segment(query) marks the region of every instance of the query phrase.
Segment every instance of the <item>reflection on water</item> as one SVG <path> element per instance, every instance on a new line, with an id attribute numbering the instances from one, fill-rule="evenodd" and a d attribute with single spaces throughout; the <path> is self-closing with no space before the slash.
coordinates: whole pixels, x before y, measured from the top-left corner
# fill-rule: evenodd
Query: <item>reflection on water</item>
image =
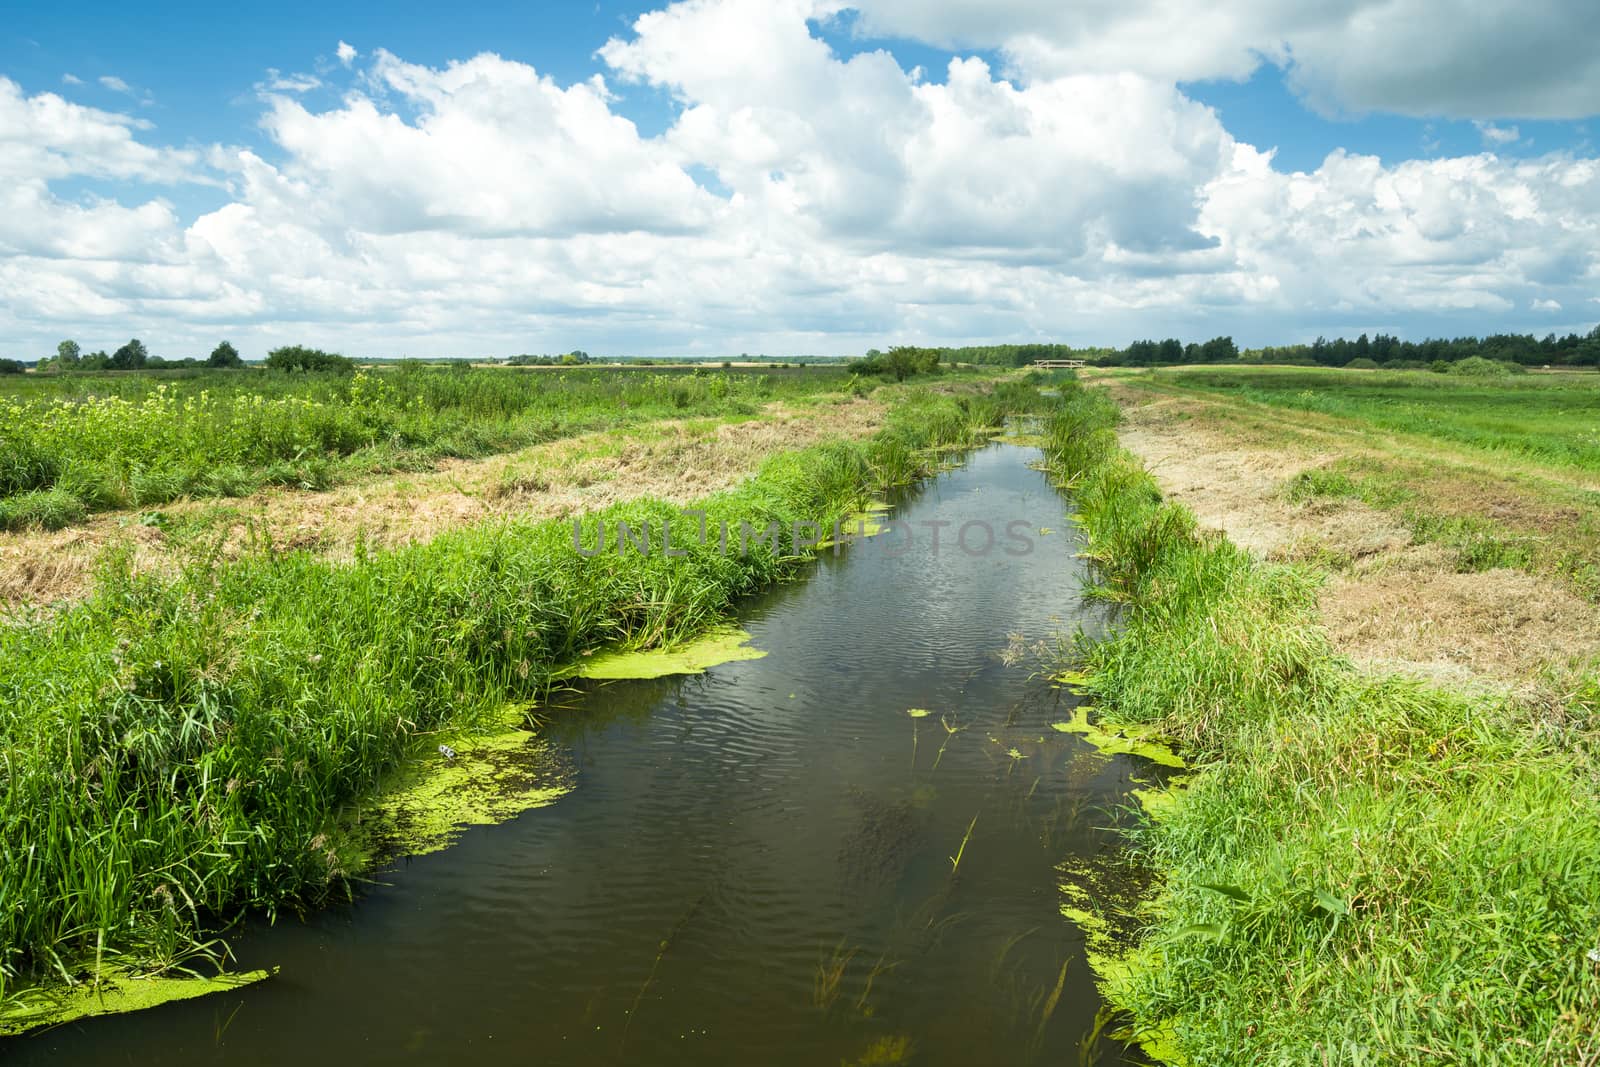
<path id="1" fill-rule="evenodd" d="M 1029 644 L 1078 625 L 1080 569 L 1060 499 L 1028 464 L 1036 452 L 996 445 L 901 503 L 904 521 L 1025 521 L 1035 547 L 1030 555 L 971 555 L 921 539 L 905 554 L 857 549 L 820 561 L 811 577 L 750 604 L 742 620 L 768 656 L 687 678 L 605 684 L 565 695 L 548 712 L 550 733 L 577 767 L 573 794 L 501 826 L 470 830 L 453 849 L 394 865 L 357 904 L 243 933 L 236 943 L 240 967 L 279 965 L 278 978 L 240 993 L 60 1029 L 13 1046 L 10 1062 L 304 1064 L 395 1063 L 1070 1064 L 1099 1007 L 1077 932 L 1062 917 L 1054 867 L 1064 856 L 1114 847 L 1104 828 L 1119 821 L 1134 761 L 1102 757 L 1048 725 L 1066 717 L 1062 694 L 1033 674 Z M 1105 1047 L 1100 1062 L 1119 1062 L 1121 1050 Z"/>

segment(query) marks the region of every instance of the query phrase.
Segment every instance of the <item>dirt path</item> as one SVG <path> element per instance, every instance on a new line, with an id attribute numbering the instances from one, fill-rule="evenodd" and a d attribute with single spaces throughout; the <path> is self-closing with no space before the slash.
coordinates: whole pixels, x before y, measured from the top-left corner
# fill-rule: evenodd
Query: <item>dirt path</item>
<path id="1" fill-rule="evenodd" d="M 1236 543 L 1267 559 L 1303 561 L 1323 566 L 1331 575 L 1320 601 L 1324 619 L 1338 647 L 1358 662 L 1442 681 L 1478 683 L 1528 694 L 1539 688 L 1541 669 L 1600 654 L 1600 608 L 1552 577 L 1505 568 L 1462 573 L 1455 551 L 1439 544 L 1418 544 L 1397 517 L 1356 500 L 1315 499 L 1297 505 L 1284 494 L 1285 483 L 1302 472 L 1352 454 L 1392 459 L 1403 451 L 1414 461 L 1423 445 L 1359 426 L 1333 426 L 1330 417 L 1294 418 L 1217 398 L 1173 394 L 1123 382 L 1100 380 L 1125 411 L 1120 441 L 1142 460 L 1168 496 L 1188 506 L 1205 526 L 1223 531 Z M 1585 487 L 1555 472 L 1508 472 L 1504 464 L 1445 445 L 1429 458 L 1458 472 L 1474 496 L 1459 502 L 1464 511 L 1529 506 L 1529 478 Z M 1517 516 L 1534 525 L 1561 520 L 1558 508 L 1547 514 Z"/>
<path id="2" fill-rule="evenodd" d="M 886 405 L 876 400 L 839 397 L 804 407 L 773 406 L 747 421 L 683 420 L 583 435 L 484 459 L 446 461 L 430 472 L 381 476 L 315 493 L 276 489 L 236 500 L 203 499 L 176 501 L 153 512 L 112 512 L 66 530 L 0 533 L 0 611 L 75 599 L 89 591 L 97 564 L 109 550 L 131 550 L 137 569 L 175 567 L 192 550 L 213 549 L 233 555 L 266 541 L 278 549 L 311 549 L 335 558 L 348 557 L 359 540 L 374 548 L 427 540 L 437 533 L 493 517 L 550 518 L 601 508 L 617 501 L 648 495 L 683 503 L 738 483 L 772 454 L 832 439 L 865 438 L 882 425 Z"/>

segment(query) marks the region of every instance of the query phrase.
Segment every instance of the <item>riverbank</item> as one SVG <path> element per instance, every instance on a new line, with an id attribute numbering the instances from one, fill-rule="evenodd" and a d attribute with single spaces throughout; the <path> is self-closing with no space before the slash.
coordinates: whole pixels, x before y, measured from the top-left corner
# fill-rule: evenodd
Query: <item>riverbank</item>
<path id="1" fill-rule="evenodd" d="M 395 770 L 415 759 L 435 731 L 492 722 L 508 701 L 535 700 L 574 663 L 605 647 L 650 648 L 678 643 L 720 622 L 735 599 L 796 573 L 810 555 L 779 538 L 731 555 L 695 541 L 693 521 L 667 501 L 645 499 L 616 504 L 590 517 L 610 529 L 670 523 L 683 556 L 611 548 L 596 556 L 576 551 L 569 522 L 496 521 L 442 534 L 425 543 L 331 561 L 306 550 L 202 562 L 173 577 L 108 565 L 87 598 L 53 616 L 0 628 L 0 658 L 16 666 L 0 680 L 0 731 L 8 751 L 9 789 L 0 799 L 1 861 L 11 873 L 0 887 L 0 937 L 8 996 L 22 977 L 79 977 L 87 960 L 155 971 L 193 959 L 207 931 L 240 910 L 314 901 L 352 876 L 359 851 L 344 848 L 341 820 Z M 945 451 L 978 443 L 1008 414 L 1036 405 L 1032 386 L 998 385 L 986 393 L 957 396 L 901 389 L 880 431 L 866 441 L 833 441 L 770 457 L 750 479 L 699 501 L 712 527 L 818 522 L 825 529 L 885 488 L 913 481 L 937 467 Z"/>
<path id="2" fill-rule="evenodd" d="M 1104 394 L 1069 386 L 1050 427 L 1047 451 L 1055 475 L 1073 490 L 1104 597 L 1123 604 L 1122 629 L 1083 648 L 1083 687 L 1097 698 L 1105 722 L 1153 728 L 1183 745 L 1192 767 L 1186 790 L 1135 838 L 1139 854 L 1161 877 L 1130 967 L 1105 967 L 1109 998 L 1132 1013 L 1133 1026 L 1186 1062 L 1585 1063 L 1600 1045 L 1600 807 L 1589 733 L 1572 728 L 1594 715 L 1594 676 L 1564 704 L 1565 722 L 1531 717 L 1529 705 L 1492 688 L 1446 689 L 1353 663 L 1334 643 L 1318 607 L 1324 575 L 1309 565 L 1265 560 L 1200 525 L 1188 509 L 1165 499 L 1157 480 L 1117 440 L 1118 409 Z"/>

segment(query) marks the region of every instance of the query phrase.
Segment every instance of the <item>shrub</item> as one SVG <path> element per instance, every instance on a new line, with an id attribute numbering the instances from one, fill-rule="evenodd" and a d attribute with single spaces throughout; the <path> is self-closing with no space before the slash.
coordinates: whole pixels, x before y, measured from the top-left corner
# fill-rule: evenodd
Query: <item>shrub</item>
<path id="1" fill-rule="evenodd" d="M 1507 364 L 1477 356 L 1470 356 L 1449 366 L 1449 373 L 1460 376 L 1486 378 L 1509 377 L 1513 372 Z"/>

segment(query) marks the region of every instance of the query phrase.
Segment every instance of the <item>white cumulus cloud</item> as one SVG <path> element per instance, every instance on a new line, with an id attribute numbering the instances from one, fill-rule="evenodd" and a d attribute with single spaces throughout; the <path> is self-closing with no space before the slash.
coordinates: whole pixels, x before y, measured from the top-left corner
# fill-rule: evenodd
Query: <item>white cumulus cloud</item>
<path id="1" fill-rule="evenodd" d="M 1276 0 L 1121 0 L 1117 2 L 1065 3 L 1052 0 L 855 0 L 868 30 L 950 46 L 1000 48 L 1027 78 L 1071 73 L 1131 71 L 1166 80 L 1241 79 L 1265 61 L 1287 68 L 1293 84 L 1316 106 L 1327 111 L 1379 111 L 1464 118 L 1577 118 L 1595 113 L 1600 96 L 1600 6 L 1586 0 Z"/>
<path id="2" fill-rule="evenodd" d="M 1486 146 L 1503 146 L 1517 142 L 1521 135 L 1517 126 L 1499 126 L 1492 123 L 1475 119 L 1474 124 Z"/>
<path id="3" fill-rule="evenodd" d="M 1138 336 L 1235 334 L 1242 343 L 1282 342 L 1374 323 L 1411 334 L 1572 327 L 1560 309 L 1590 306 L 1600 273 L 1600 162 L 1566 153 L 1511 160 L 1492 153 L 1396 162 L 1336 150 L 1312 171 L 1286 172 L 1159 72 L 1114 63 L 1062 72 L 1042 64 L 1018 81 L 969 56 L 932 71 L 909 70 L 889 50 L 837 56 L 816 30 L 836 9 L 803 0 L 693 0 L 646 14 L 598 51 L 608 75 L 569 83 L 491 53 L 430 67 L 375 49 L 338 99 L 300 93 L 300 83 L 272 71 L 260 87 L 265 146 L 172 149 L 148 121 L 0 83 L 0 335 L 46 350 L 69 333 L 95 348 L 137 333 L 165 355 L 204 350 L 223 330 L 250 351 L 297 339 L 363 354 L 487 354 L 583 347 L 595 352 L 847 352 L 901 340 L 943 342 L 1046 338 L 1119 344 Z M 622 113 L 630 98 L 656 91 L 674 101 L 666 128 L 647 135 Z M 924 15 L 922 36 L 977 34 L 986 21 L 958 3 Z M 185 212 L 148 187 L 222 184 L 223 203 Z M 1011 33 L 1023 7 L 1000 5 L 985 32 Z M 1027 12 L 1041 35 L 1063 15 L 1041 4 Z M 873 20 L 901 18 L 891 4 L 868 12 Z"/>

